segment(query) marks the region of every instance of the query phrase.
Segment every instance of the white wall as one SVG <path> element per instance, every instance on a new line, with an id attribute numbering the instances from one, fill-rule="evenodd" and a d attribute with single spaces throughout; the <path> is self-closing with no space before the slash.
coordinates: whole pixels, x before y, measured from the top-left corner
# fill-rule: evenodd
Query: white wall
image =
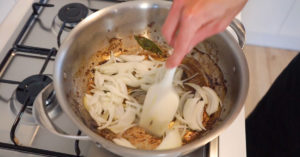
<path id="1" fill-rule="evenodd" d="M 246 28 L 247 33 L 246 42 L 249 44 L 257 45 L 274 47 L 287 49 L 300 50 L 300 0 L 249 0 L 242 12 L 242 20 Z"/>
<path id="2" fill-rule="evenodd" d="M 0 0 L 0 26 L 2 22 L 4 19 L 5 19 L 9 12 L 13 7 L 17 0 Z"/>

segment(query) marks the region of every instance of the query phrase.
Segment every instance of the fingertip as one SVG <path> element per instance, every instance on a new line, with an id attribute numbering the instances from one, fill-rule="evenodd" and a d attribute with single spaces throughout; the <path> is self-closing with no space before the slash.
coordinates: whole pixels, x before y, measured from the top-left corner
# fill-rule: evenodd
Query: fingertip
<path id="1" fill-rule="evenodd" d="M 166 63 L 166 67 L 169 68 L 173 68 L 178 66 L 181 62 L 184 56 L 183 54 L 183 56 L 180 54 L 173 54 L 167 59 Z"/>
<path id="2" fill-rule="evenodd" d="M 165 23 L 162 28 L 162 34 L 164 37 L 167 43 L 170 44 L 171 40 L 171 35 L 169 34 L 172 34 L 168 31 L 171 31 L 167 29 L 166 23 Z"/>
<path id="3" fill-rule="evenodd" d="M 174 61 L 168 58 L 166 62 L 166 68 L 170 69 L 176 67 L 176 64 L 173 62 Z"/>

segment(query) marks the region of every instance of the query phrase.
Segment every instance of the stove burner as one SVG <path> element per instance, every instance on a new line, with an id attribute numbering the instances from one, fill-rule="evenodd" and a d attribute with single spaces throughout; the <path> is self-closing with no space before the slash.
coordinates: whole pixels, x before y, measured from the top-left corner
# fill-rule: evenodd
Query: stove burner
<path id="1" fill-rule="evenodd" d="M 71 3 L 66 5 L 59 10 L 58 16 L 60 20 L 66 23 L 78 23 L 88 15 L 88 8 L 84 5 L 80 3 Z"/>
<path id="2" fill-rule="evenodd" d="M 34 75 L 27 78 L 20 83 L 16 90 L 16 97 L 19 102 L 24 105 L 25 102 L 28 97 L 29 100 L 28 108 L 29 107 L 31 107 L 36 97 L 44 87 L 46 87 L 50 82 L 51 84 L 52 80 L 49 76 L 45 75 Z"/>
<path id="3" fill-rule="evenodd" d="M 34 117 L 32 115 L 32 109 L 33 103 L 40 92 L 48 85 L 52 82 L 52 78 L 48 75 L 34 75 L 27 78 L 20 83 L 17 88 L 14 92 L 10 100 L 10 108 L 13 113 L 13 114 L 17 115 L 25 103 L 26 102 L 28 103 L 24 113 L 23 113 L 22 117 L 22 121 L 27 124 L 34 125 L 36 125 Z M 58 116 L 58 115 L 61 111 L 61 110 L 58 104 L 55 95 L 55 93 L 52 89 L 52 93 L 50 90 L 47 100 L 46 99 L 45 102 L 46 109 L 48 113 L 51 118 Z"/>
<path id="4" fill-rule="evenodd" d="M 52 30 L 57 36 L 57 46 L 60 47 L 61 42 L 61 38 L 63 31 L 67 31 L 68 32 L 76 26 L 79 22 L 85 18 L 86 18 L 89 13 L 89 9 L 86 5 L 79 3 L 71 3 L 62 7 L 59 11 L 57 17 L 56 15 L 52 22 Z"/>

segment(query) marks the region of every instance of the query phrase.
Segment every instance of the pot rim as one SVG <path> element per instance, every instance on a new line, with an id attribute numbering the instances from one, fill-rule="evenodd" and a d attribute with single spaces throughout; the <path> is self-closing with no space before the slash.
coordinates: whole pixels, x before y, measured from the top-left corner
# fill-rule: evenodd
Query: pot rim
<path id="1" fill-rule="evenodd" d="M 62 44 L 60 48 L 56 57 L 55 63 L 54 74 L 54 87 L 58 101 L 63 110 L 78 128 L 83 132 L 89 136 L 91 140 L 98 143 L 110 151 L 114 150 L 130 152 L 131 153 L 142 156 L 143 155 L 158 155 L 163 156 L 172 154 L 176 154 L 178 155 L 185 152 L 190 152 L 197 149 L 211 141 L 221 134 L 221 132 L 231 125 L 234 120 L 236 119 L 242 108 L 244 102 L 247 95 L 249 84 L 249 72 L 247 63 L 244 55 L 241 49 L 231 34 L 226 31 L 218 34 L 223 38 L 228 41 L 230 47 L 236 51 L 238 51 L 237 59 L 241 69 L 246 69 L 241 72 L 241 91 L 240 96 L 237 101 L 238 106 L 231 109 L 231 113 L 229 113 L 222 123 L 210 131 L 204 136 L 192 142 L 182 146 L 181 147 L 168 150 L 146 150 L 134 149 L 121 146 L 114 143 L 104 138 L 98 134 L 94 132 L 84 124 L 81 120 L 70 107 L 71 105 L 67 100 L 67 98 L 63 89 L 64 76 L 61 68 L 63 65 L 68 50 L 72 44 L 75 40 L 78 33 L 93 21 L 99 19 L 103 15 L 117 9 L 125 7 L 150 7 L 156 4 L 160 7 L 168 9 L 171 7 L 172 2 L 162 1 L 144 0 L 142 1 L 132 1 L 120 3 L 100 10 L 93 14 L 89 16 L 77 25 L 70 33 Z"/>

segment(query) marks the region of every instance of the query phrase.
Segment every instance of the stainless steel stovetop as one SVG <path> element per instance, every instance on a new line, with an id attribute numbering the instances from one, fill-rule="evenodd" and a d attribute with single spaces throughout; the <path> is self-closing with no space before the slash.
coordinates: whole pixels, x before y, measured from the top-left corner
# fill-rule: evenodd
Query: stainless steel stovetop
<path id="1" fill-rule="evenodd" d="M 18 88 L 22 81 L 30 76 L 42 73 L 50 77 L 53 70 L 55 55 L 58 48 L 58 38 L 62 41 L 75 24 L 65 24 L 65 28 L 61 29 L 63 23 L 58 16 L 59 10 L 68 3 L 80 3 L 88 7 L 88 15 L 94 11 L 120 2 L 116 1 L 97 1 L 63 0 L 54 0 L 44 1 L 42 0 L 33 4 L 33 9 L 28 11 L 28 15 L 24 15 L 24 22 L 17 27 L 19 31 L 14 33 L 19 34 L 15 43 L 8 44 L 0 54 L 0 156 L 23 156 L 74 156 L 78 155 L 92 157 L 92 156 L 111 157 L 115 155 L 96 145 L 95 143 L 87 141 L 78 141 L 62 138 L 50 133 L 45 129 L 35 124 L 33 119 L 30 114 L 30 107 L 25 108 L 24 113 L 20 112 L 24 104 L 18 102 L 18 98 L 14 94 L 23 90 Z M 208 145 L 199 149 L 191 154 L 187 155 L 189 157 L 210 157 L 218 157 L 218 143 L 216 139 L 215 141 Z M 78 129 L 64 113 L 60 112 L 53 122 L 70 134 L 77 134 Z M 22 113 L 19 119 L 18 118 L 18 113 Z M 53 6 L 49 5 L 40 5 L 43 4 L 53 4 Z"/>

